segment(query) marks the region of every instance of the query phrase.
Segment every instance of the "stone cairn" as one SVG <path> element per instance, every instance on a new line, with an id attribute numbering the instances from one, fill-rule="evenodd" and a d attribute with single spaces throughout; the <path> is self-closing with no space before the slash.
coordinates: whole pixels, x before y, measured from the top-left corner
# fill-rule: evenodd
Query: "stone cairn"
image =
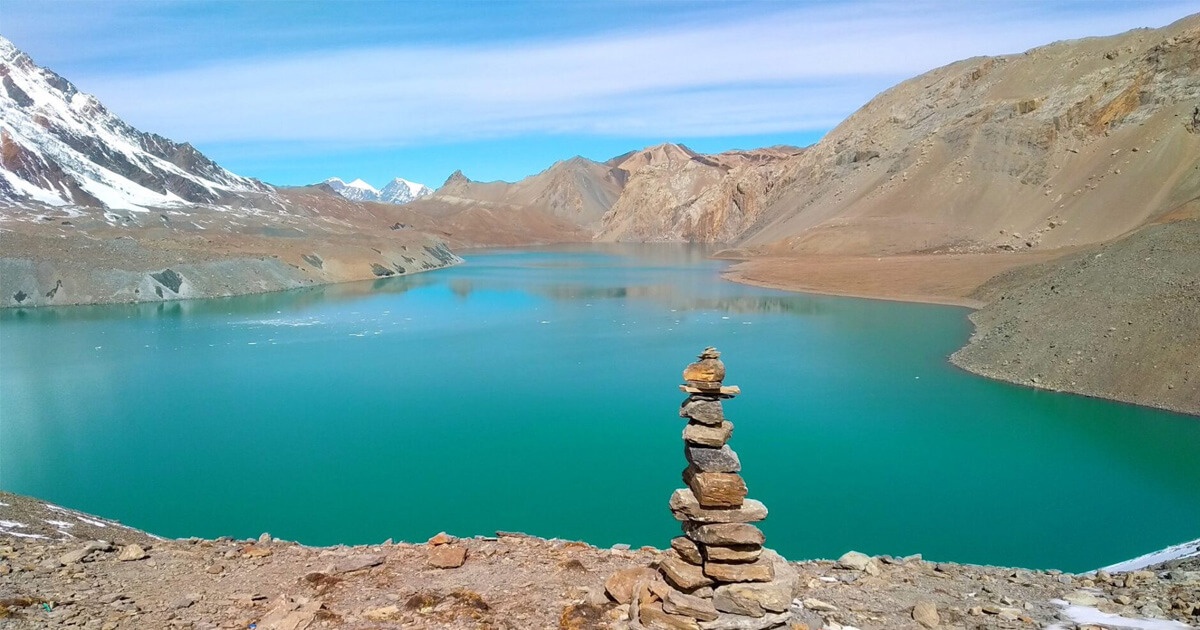
<path id="1" fill-rule="evenodd" d="M 688 465 L 682 476 L 687 487 L 675 490 L 668 504 L 675 518 L 682 522 L 683 535 L 672 539 L 670 548 L 657 562 L 656 570 L 642 569 L 626 578 L 630 606 L 628 626 L 676 630 L 761 630 L 784 627 L 794 618 L 789 614 L 797 574 L 779 554 L 764 548 L 765 536 L 754 524 L 767 518 L 767 509 L 761 502 L 748 498 L 738 456 L 728 445 L 734 425 L 724 417 L 723 402 L 741 393 L 737 386 L 724 386 L 725 368 L 716 349 L 709 346 L 684 370 L 682 390 L 687 395 L 678 414 L 689 421 L 683 431 L 684 452 Z"/>

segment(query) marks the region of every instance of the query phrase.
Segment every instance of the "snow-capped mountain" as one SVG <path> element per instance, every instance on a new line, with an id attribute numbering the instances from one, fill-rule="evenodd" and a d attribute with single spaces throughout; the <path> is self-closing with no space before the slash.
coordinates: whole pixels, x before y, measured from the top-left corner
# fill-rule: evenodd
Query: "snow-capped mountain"
<path id="1" fill-rule="evenodd" d="M 237 176 L 216 164 L 187 143 L 179 144 L 158 135 L 138 131 L 107 110 L 95 97 L 78 91 L 73 84 L 50 70 L 41 68 L 8 40 L 0 36 L 0 183 L 0 199 L 12 202 L 38 202 L 55 206 L 78 206 L 133 210 L 194 204 L 218 204 L 242 193 L 268 193 L 272 189 L 258 181 Z"/>
<path id="2" fill-rule="evenodd" d="M 380 194 L 380 201 L 387 203 L 400 204 L 407 203 L 422 197 L 425 197 L 433 194 L 433 190 L 422 184 L 410 181 L 400 178 L 395 178 L 383 188 Z"/>
<path id="3" fill-rule="evenodd" d="M 433 194 L 433 190 L 424 185 L 396 177 L 381 190 L 376 189 L 361 179 L 356 179 L 348 184 L 339 178 L 329 178 L 323 182 L 344 197 L 356 201 L 366 201 L 396 204 L 404 204 L 419 198 L 428 196 Z"/>
<path id="4" fill-rule="evenodd" d="M 348 184 L 339 178 L 332 178 L 322 182 L 328 185 L 345 198 L 355 201 L 379 201 L 380 191 L 376 189 L 361 179 L 356 179 Z"/>

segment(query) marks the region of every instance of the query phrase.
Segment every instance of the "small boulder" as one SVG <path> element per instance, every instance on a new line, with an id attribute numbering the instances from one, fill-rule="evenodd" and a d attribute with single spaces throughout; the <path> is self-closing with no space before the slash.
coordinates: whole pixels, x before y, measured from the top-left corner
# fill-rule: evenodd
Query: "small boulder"
<path id="1" fill-rule="evenodd" d="M 923 600 L 917 602 L 914 606 L 912 612 L 912 618 L 922 626 L 926 628 L 936 628 L 940 623 L 940 617 L 936 605 L 928 601 Z"/>
<path id="2" fill-rule="evenodd" d="M 431 548 L 428 556 L 428 563 L 431 567 L 443 569 L 457 568 L 462 566 L 465 562 L 467 554 L 466 548 L 459 545 L 448 544 L 435 546 Z"/>
<path id="3" fill-rule="evenodd" d="M 147 557 L 145 550 L 139 545 L 135 543 L 126 546 L 122 548 L 118 556 L 118 560 L 123 561 L 135 561 L 143 559 Z"/>
<path id="4" fill-rule="evenodd" d="M 836 566 L 840 568 L 855 570 L 864 571 L 871 562 L 871 557 L 856 551 L 849 551 L 839 558 Z"/>
<path id="5" fill-rule="evenodd" d="M 649 567 L 634 567 L 617 571 L 604 582 L 605 591 L 617 604 L 627 604 L 631 601 L 635 588 L 640 582 L 661 579 L 657 570 Z"/>

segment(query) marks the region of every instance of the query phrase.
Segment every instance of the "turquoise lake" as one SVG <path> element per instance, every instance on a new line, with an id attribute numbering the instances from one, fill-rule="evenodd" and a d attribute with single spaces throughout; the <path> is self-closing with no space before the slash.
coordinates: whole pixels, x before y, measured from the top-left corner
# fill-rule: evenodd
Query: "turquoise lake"
<path id="1" fill-rule="evenodd" d="M 1200 536 L 1200 419 L 1077 396 L 1034 391 L 969 375 L 946 362 L 971 333 L 966 309 L 779 292 L 726 282 L 703 250 L 676 246 L 626 246 L 472 252 L 464 265 L 421 275 L 256 296 L 155 304 L 0 311 L 0 486 L 171 537 L 257 536 L 261 532 L 314 545 L 422 541 L 441 530 L 464 536 L 512 530 L 594 543 L 665 546 L 680 529 L 666 505 L 685 465 L 680 438 L 680 372 L 707 345 L 717 346 L 742 396 L 725 404 L 751 496 L 768 505 L 767 544 L 792 559 L 835 557 L 852 548 L 870 554 L 924 554 L 926 559 L 1084 571 Z"/>

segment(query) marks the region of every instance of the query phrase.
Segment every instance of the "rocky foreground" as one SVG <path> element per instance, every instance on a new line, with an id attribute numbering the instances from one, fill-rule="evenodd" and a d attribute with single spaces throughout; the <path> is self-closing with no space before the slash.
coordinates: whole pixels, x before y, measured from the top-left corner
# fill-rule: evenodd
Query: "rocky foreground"
<path id="1" fill-rule="evenodd" d="M 424 543 L 388 542 L 368 546 L 315 548 L 262 536 L 258 539 L 166 540 L 99 518 L 9 493 L 0 493 L 0 628 L 253 628 L 257 630 L 301 630 L 315 628 L 491 628 L 496 629 L 717 627 L 710 624 L 664 625 L 658 620 L 631 621 L 629 601 L 665 592 L 661 581 L 640 582 L 665 555 L 657 549 L 600 549 L 583 543 L 508 534 L 463 539 L 440 535 Z M 784 563 L 797 577 L 785 628 L 842 628 L 1189 628 L 1200 624 L 1200 558 L 1178 559 L 1134 570 L 1082 574 L 925 562 L 919 556 L 900 559 L 849 553 L 840 560 Z"/>

